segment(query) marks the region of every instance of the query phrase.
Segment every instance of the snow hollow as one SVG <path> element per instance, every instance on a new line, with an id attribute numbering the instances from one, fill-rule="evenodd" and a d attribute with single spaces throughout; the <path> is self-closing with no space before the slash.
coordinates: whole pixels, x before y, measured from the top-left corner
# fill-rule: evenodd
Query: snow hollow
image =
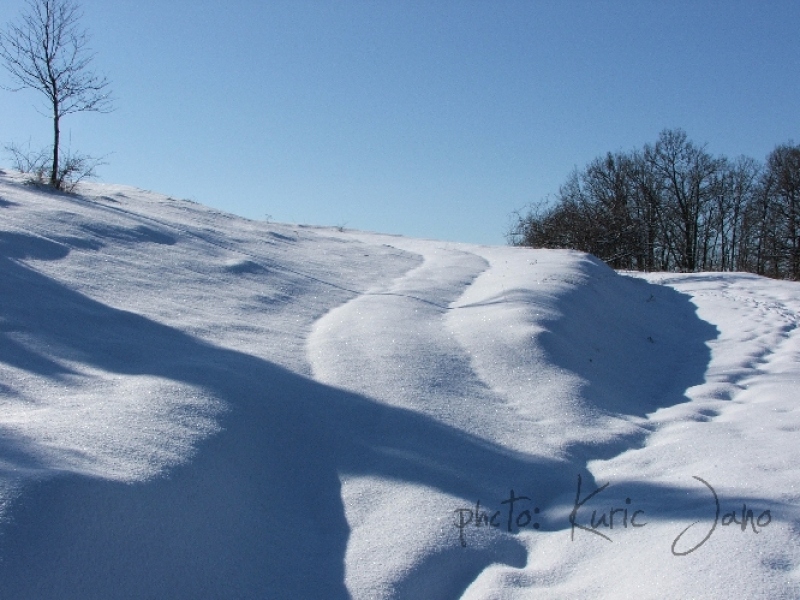
<path id="1" fill-rule="evenodd" d="M 800 598 L 800 285 L 743 274 L 623 274 L 582 253 L 457 244 L 326 228 L 249 221 L 186 201 L 123 186 L 86 184 L 73 196 L 28 187 L 17 173 L 2 173 L 0 188 L 0 599 L 206 598 L 367 599 L 623 598 Z"/>

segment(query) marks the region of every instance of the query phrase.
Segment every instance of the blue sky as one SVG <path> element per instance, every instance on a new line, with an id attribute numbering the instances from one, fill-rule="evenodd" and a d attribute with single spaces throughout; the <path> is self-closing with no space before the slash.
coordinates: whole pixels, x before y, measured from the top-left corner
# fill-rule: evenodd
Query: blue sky
<path id="1" fill-rule="evenodd" d="M 679 127 L 714 154 L 747 155 L 762 160 L 775 145 L 800 138 L 800 4 L 796 0 L 744 1 L 472 1 L 325 1 L 84 0 L 82 24 L 91 31 L 96 69 L 110 76 L 117 101 L 114 113 L 66 116 L 62 130 L 79 152 L 108 156 L 100 179 L 187 198 L 250 218 L 319 225 L 331 225 L 455 241 L 503 244 L 511 213 L 556 192 L 569 173 L 608 151 L 629 150 L 654 141 L 662 129 Z M 0 92 L 0 143 L 48 145 L 51 123 L 33 108 L 40 102 L 35 92 Z M 3 22 L 17 19 L 25 0 L 1 0 Z"/>

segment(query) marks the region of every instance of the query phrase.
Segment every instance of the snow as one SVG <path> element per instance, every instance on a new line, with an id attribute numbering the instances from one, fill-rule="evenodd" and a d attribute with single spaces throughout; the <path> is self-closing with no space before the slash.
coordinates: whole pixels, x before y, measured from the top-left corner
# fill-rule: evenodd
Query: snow
<path id="1" fill-rule="evenodd" d="M 328 228 L 249 221 L 190 202 L 124 186 L 85 183 L 76 197 L 28 187 L 17 173 L 0 177 L 0 598 L 354 598 L 788 598 L 800 598 L 800 329 L 800 285 L 743 274 L 620 274 L 581 252 L 475 246 Z"/>

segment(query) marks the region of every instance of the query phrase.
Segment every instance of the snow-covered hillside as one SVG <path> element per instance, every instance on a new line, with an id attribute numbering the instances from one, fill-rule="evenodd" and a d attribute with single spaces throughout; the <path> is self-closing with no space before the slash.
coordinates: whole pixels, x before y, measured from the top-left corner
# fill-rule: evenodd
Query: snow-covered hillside
<path id="1" fill-rule="evenodd" d="M 86 184 L 78 197 L 39 191 L 6 172 L 0 183 L 0 599 L 205 598 L 355 599 L 644 598 L 799 598 L 800 588 L 800 285 L 743 274 L 621 275 L 583 253 L 464 245 L 359 232 L 248 221 L 189 202 L 121 186 Z"/>

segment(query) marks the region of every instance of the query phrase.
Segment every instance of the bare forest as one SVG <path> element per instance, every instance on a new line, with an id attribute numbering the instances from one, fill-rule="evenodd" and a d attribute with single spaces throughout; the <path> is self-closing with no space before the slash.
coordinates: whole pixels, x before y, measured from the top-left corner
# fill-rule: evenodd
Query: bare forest
<path id="1" fill-rule="evenodd" d="M 591 253 L 618 269 L 646 271 L 745 271 L 783 279 L 800 280 L 800 145 L 787 144 L 776 146 L 763 163 L 748 157 L 731 158 L 713 156 L 689 139 L 683 130 L 663 130 L 655 144 L 627 153 L 611 153 L 596 159 L 583 169 L 574 171 L 552 199 L 517 215 L 508 237 L 512 244 L 545 248 L 571 248 Z"/>

